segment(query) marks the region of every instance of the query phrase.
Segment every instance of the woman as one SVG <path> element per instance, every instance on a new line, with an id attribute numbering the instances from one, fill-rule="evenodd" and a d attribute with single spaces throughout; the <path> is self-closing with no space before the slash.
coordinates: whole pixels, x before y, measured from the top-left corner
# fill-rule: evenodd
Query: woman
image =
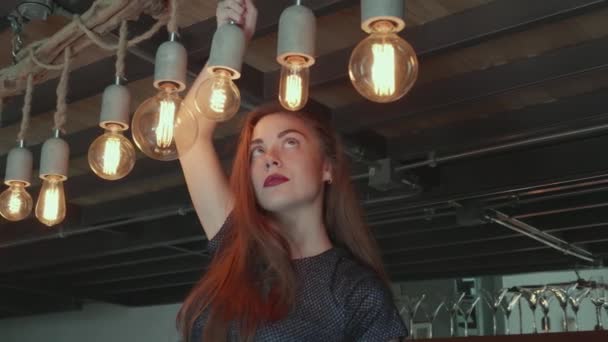
<path id="1" fill-rule="evenodd" d="M 247 116 L 240 136 L 229 184 L 211 142 L 215 123 L 201 118 L 198 142 L 180 159 L 194 207 L 209 240 L 209 249 L 214 257 L 205 275 L 189 294 L 178 314 L 178 327 L 185 341 L 396 341 L 407 336 L 407 330 L 395 307 L 375 241 L 364 220 L 350 180 L 350 175 L 340 144 L 326 117 L 305 112 L 286 112 L 275 105 L 258 109 Z M 254 31 L 257 14 L 251 0 L 228 0 L 219 4 L 217 12 L 218 26 L 232 20 L 242 25 L 249 38 Z M 191 91 L 185 98 L 183 106 L 192 108 L 195 99 Z M 207 76 L 202 72 L 194 83 L 202 82 Z"/>

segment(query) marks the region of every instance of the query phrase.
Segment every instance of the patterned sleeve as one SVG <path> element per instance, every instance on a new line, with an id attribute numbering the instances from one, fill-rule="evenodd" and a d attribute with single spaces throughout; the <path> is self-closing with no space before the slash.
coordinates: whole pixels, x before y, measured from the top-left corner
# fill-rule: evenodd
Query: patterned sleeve
<path id="1" fill-rule="evenodd" d="M 346 332 L 352 341 L 381 341 L 386 342 L 396 339 L 400 341 L 408 336 L 408 329 L 400 316 L 394 303 L 390 292 L 382 282 L 376 277 L 369 276 L 359 281 L 354 287 L 346 300 Z"/>
<path id="2" fill-rule="evenodd" d="M 230 213 L 226 219 L 226 220 L 219 230 L 212 239 L 208 241 L 207 245 L 207 249 L 208 253 L 212 256 L 219 250 L 226 235 L 231 226 L 232 226 L 231 221 L 232 213 Z"/>

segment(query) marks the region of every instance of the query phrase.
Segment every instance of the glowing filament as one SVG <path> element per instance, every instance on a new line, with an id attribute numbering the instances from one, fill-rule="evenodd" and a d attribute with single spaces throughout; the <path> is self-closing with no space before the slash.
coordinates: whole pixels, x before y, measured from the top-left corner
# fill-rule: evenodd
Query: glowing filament
<path id="1" fill-rule="evenodd" d="M 396 89 L 395 71 L 395 50 L 393 46 L 389 44 L 372 44 L 373 62 L 371 72 L 371 76 L 374 87 L 374 92 L 380 96 L 389 96 L 394 94 Z"/>
<path id="2" fill-rule="evenodd" d="M 287 77 L 286 84 L 285 101 L 288 106 L 292 108 L 296 108 L 300 106 L 303 99 L 302 92 L 303 94 L 303 85 L 302 78 L 297 74 L 292 74 Z"/>
<path id="3" fill-rule="evenodd" d="M 46 190 L 42 196 L 44 197 L 44 204 L 42 214 L 43 218 L 48 221 L 53 221 L 57 220 L 59 216 L 60 196 L 60 189 L 58 185 L 59 181 L 49 181 L 49 186 Z"/>
<path id="4" fill-rule="evenodd" d="M 212 92 L 210 99 L 210 109 L 217 113 L 221 113 L 225 111 L 225 107 L 227 98 L 226 91 L 223 89 L 213 89 Z"/>
<path id="5" fill-rule="evenodd" d="M 162 100 L 160 103 L 160 109 L 158 125 L 156 131 L 156 143 L 158 147 L 162 148 L 166 148 L 170 146 L 173 140 L 174 132 L 174 123 L 176 111 L 176 107 L 173 101 Z"/>
<path id="6" fill-rule="evenodd" d="M 11 192 L 8 204 L 8 209 L 11 214 L 16 214 L 20 212 L 25 204 L 22 200 L 20 195 L 19 190 L 13 190 Z"/>
<path id="7" fill-rule="evenodd" d="M 103 173 L 109 175 L 116 175 L 120 162 L 121 158 L 121 150 L 120 139 L 115 137 L 111 137 L 106 140 L 104 147 L 103 158 Z"/>

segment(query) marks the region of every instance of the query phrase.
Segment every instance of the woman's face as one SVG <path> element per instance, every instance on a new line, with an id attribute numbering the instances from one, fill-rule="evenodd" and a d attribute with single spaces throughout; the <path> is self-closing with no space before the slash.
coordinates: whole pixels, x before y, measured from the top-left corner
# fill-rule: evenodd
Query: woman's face
<path id="1" fill-rule="evenodd" d="M 280 113 L 264 116 L 254 127 L 250 148 L 251 178 L 256 197 L 261 207 L 268 211 L 273 212 L 288 210 L 311 204 L 317 200 L 322 200 L 323 183 L 331 178 L 330 171 L 330 165 L 326 158 L 321 155 L 321 148 L 317 137 L 311 128 L 301 119 L 292 115 Z"/>

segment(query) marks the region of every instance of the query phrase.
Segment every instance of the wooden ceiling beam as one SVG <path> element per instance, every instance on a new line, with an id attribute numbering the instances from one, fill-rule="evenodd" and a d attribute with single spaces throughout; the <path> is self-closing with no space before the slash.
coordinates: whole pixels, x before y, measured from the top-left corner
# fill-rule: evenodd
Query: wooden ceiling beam
<path id="1" fill-rule="evenodd" d="M 83 302 L 76 298 L 63 294 L 50 293 L 50 291 L 43 289 L 39 291 L 26 291 L 22 289 L 11 287 L 5 287 L 0 284 L 0 290 L 2 293 L 2 300 L 0 300 L 0 310 L 11 313 L 11 316 L 24 316 L 54 312 L 82 310 Z"/>
<path id="2" fill-rule="evenodd" d="M 526 87 L 560 79 L 564 79 L 608 67 L 608 38 L 605 37 L 584 42 L 577 45 L 560 49 L 534 57 L 517 60 L 510 63 L 482 70 L 478 70 L 457 75 L 447 79 L 432 82 L 414 87 L 410 93 L 400 100 L 386 104 L 373 103 L 369 101 L 353 103 L 334 110 L 333 114 L 337 125 L 341 130 L 349 132 L 379 124 L 386 124 L 406 117 L 440 109 L 464 103 L 470 103 L 488 97 Z M 381 113 L 381 115 L 370 115 L 370 113 Z"/>
<path id="3" fill-rule="evenodd" d="M 129 224 L 121 227 L 124 233 L 112 234 L 100 231 L 81 234 L 83 228 L 76 225 L 64 228 L 65 238 L 39 242 L 35 244 L 19 246 L 12 248 L 0 248 L 0 274 L 72 262 L 80 260 L 96 258 L 171 245 L 179 243 L 205 240 L 204 232 L 196 216 L 192 214 L 181 216 L 173 216 Z"/>
<path id="4" fill-rule="evenodd" d="M 103 92 L 105 87 L 113 82 L 113 78 L 105 79 L 99 75 L 114 75 L 115 56 L 110 56 L 97 61 L 72 71 L 70 75 L 70 84 L 78 84 L 78 87 L 70 87 L 69 102 L 77 101 Z M 198 73 L 208 58 L 212 37 L 216 28 L 216 17 L 212 17 L 180 30 L 181 40 L 188 51 L 188 68 L 194 75 Z M 128 54 L 126 62 L 126 78 L 131 82 L 153 75 L 154 67 L 150 60 L 154 57 L 157 47 L 167 39 L 166 31 L 162 30 L 152 38 L 138 45 L 137 50 L 148 57 L 143 58 L 132 53 Z M 281 0 L 279 1 L 265 1 L 258 4 L 259 10 L 258 25 L 255 35 L 260 36 L 275 31 L 278 24 L 280 13 L 284 8 L 293 4 L 292 0 Z M 55 91 L 58 80 L 53 78 L 35 87 L 31 116 L 35 116 L 53 110 L 55 103 Z M 0 127 L 4 127 L 14 124 L 20 120 L 23 101 L 23 94 L 8 99 L 0 119 Z M 319 14 L 326 14 L 348 6 L 355 6 L 359 2 L 352 0 L 333 0 L 329 1 L 315 0 L 306 4 Z M 151 18 L 142 17 L 138 22 L 130 23 L 130 30 L 137 33 L 141 33 L 152 24 Z M 243 97 L 254 104 L 260 102 L 254 97 L 250 96 L 245 88 Z"/>
<path id="5" fill-rule="evenodd" d="M 389 154 L 404 160 L 427 156 L 429 152 L 434 151 L 439 155 L 461 152 L 486 146 L 491 146 L 593 126 L 608 123 L 605 100 L 608 96 L 608 88 L 601 88 L 590 92 L 556 99 L 553 101 L 530 105 L 520 109 L 505 111 L 498 111 L 493 113 L 479 112 L 475 119 L 459 120 L 453 124 L 449 118 L 454 116 L 453 111 L 444 112 L 440 110 L 420 115 L 413 114 L 408 120 L 414 127 L 419 122 L 451 122 L 444 125 L 440 124 L 416 134 L 410 134 L 406 132 L 398 137 L 389 139 Z M 401 125 L 408 126 L 406 121 Z M 464 104 L 463 111 L 467 108 Z"/>
<path id="6" fill-rule="evenodd" d="M 413 46 L 419 59 L 423 60 L 430 56 L 477 44 L 510 33 L 527 29 L 534 26 L 583 14 L 596 9 L 608 6 L 608 1 L 586 0 L 559 0 L 548 2 L 532 2 L 525 0 L 496 0 L 489 3 L 458 13 L 434 20 L 425 24 L 407 28 L 399 34 Z M 348 65 L 351 53 L 356 45 L 353 45 L 316 58 L 316 62 L 310 71 L 310 85 L 315 86 L 336 81 L 345 81 L 348 77 Z M 278 82 L 280 70 L 266 74 L 267 81 L 264 94 L 276 94 L 278 90 Z M 372 110 L 366 113 L 377 113 Z M 422 61 L 421 70 L 425 66 Z M 406 96 L 410 99 L 414 96 Z M 352 107 L 361 105 L 357 104 Z"/>

